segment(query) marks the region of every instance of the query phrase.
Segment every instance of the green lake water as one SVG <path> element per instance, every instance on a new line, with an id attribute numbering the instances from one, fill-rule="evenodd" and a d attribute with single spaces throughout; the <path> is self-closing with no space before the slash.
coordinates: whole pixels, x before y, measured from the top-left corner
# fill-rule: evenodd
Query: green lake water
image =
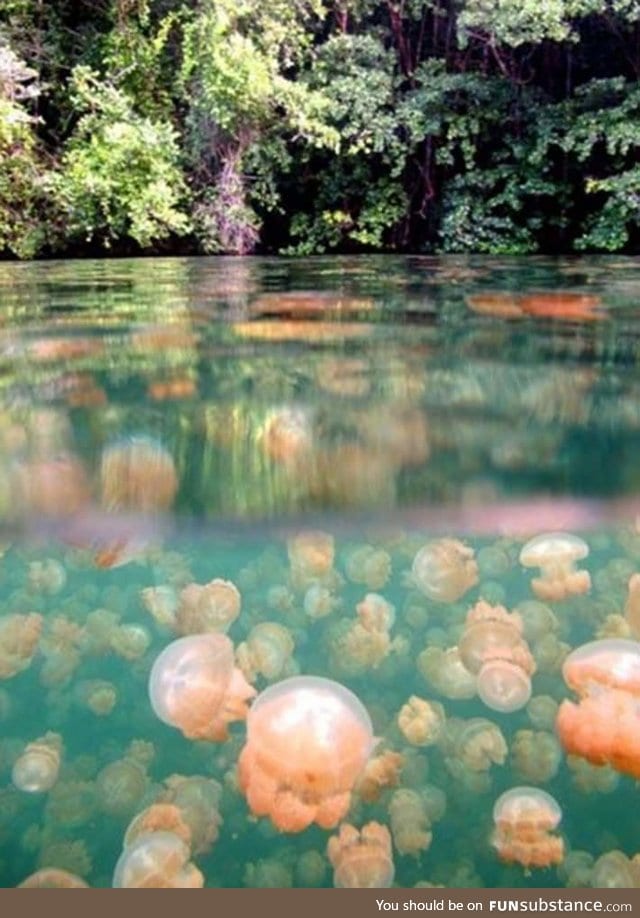
<path id="1" fill-rule="evenodd" d="M 216 808 L 217 837 L 190 853 L 207 886 L 333 886 L 326 842 L 339 831 L 313 825 L 298 834 L 277 831 L 267 816 L 253 817 L 238 784 L 236 764 L 246 739 L 245 723 L 233 720 L 225 743 L 189 739 L 154 715 L 147 691 L 153 661 L 180 632 L 173 617 L 187 585 L 230 580 L 240 593 L 240 611 L 227 628 L 237 652 L 269 621 L 288 649 L 279 669 L 246 671 L 257 691 L 292 674 L 325 676 L 351 689 L 368 710 L 378 742 L 372 757 L 388 751 L 401 755 L 393 783 L 371 797 L 355 788 L 347 821 L 358 828 L 374 820 L 393 829 L 395 885 L 502 886 L 630 885 L 631 863 L 620 856 L 598 860 L 615 850 L 630 858 L 640 851 L 634 777 L 567 758 L 555 733 L 553 711 L 562 700 L 575 697 L 560 672 L 569 651 L 607 635 L 637 639 L 625 616 L 629 577 L 640 569 L 640 273 L 635 259 L 384 258 L 243 259 L 239 258 L 54 262 L 0 265 L 0 720 L 0 886 L 14 887 L 39 868 L 65 868 L 92 886 L 109 887 L 132 817 L 159 800 L 171 800 L 172 775 L 206 779 Z M 524 636 L 534 661 L 531 694 L 548 700 L 503 714 L 476 697 L 454 698 L 424 671 L 424 651 L 457 647 L 469 610 L 479 601 L 523 610 Z M 530 869 L 500 861 L 494 844 L 493 805 L 503 791 L 534 784 L 552 795 L 562 810 L 563 865 Z M 590 553 L 578 566 L 590 573 L 590 589 L 527 613 L 535 573 L 519 564 L 520 550 L 529 537 L 557 529 L 582 536 Z M 436 601 L 410 575 L 415 556 L 428 542 L 457 539 L 477 566 L 473 582 L 454 600 Z M 55 784 L 39 793 L 17 788 L 11 775 L 26 746 L 48 735 L 61 759 Z M 412 696 L 441 705 L 446 722 L 438 740 L 413 745 L 398 727 L 398 713 Z M 404 789 L 431 814 L 415 825 L 433 838 L 404 851 L 399 820 L 392 826 L 393 798 Z M 334 554 L 322 570 L 295 569 L 295 538 L 320 531 Z M 362 635 L 362 604 L 369 593 L 382 597 L 389 627 L 378 642 Z M 478 756 L 457 737 L 478 717 L 499 751 Z M 143 597 L 152 588 L 170 604 L 166 617 L 152 615 Z M 319 590 L 329 606 L 318 613 Z"/>

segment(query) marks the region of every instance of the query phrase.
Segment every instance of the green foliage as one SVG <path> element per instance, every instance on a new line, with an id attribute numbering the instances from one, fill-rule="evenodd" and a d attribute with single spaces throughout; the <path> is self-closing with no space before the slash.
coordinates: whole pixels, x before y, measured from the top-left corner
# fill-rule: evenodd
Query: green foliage
<path id="1" fill-rule="evenodd" d="M 78 67 L 74 74 L 74 103 L 82 114 L 63 152 L 59 171 L 55 178 L 54 189 L 61 209 L 65 216 L 69 234 L 90 241 L 97 239 L 108 249 L 117 239 L 131 239 L 143 248 L 172 234 L 185 234 L 191 226 L 181 207 L 187 194 L 179 164 L 179 151 L 176 132 L 168 123 L 136 114 L 127 96 L 115 87 L 104 83 L 88 68 Z"/>

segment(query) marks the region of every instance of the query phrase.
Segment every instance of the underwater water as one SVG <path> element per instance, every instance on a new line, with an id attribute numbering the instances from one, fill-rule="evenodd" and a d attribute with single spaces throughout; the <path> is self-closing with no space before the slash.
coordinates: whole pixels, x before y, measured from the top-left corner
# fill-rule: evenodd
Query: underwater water
<path id="1" fill-rule="evenodd" d="M 328 887 L 336 885 L 486 887 L 640 886 L 640 843 L 634 814 L 640 759 L 640 539 L 640 280 L 635 259 L 508 259 L 385 257 L 293 259 L 239 258 L 55 262 L 0 265 L 0 887 L 14 887 L 44 867 L 68 872 L 91 886 Z M 161 672 L 160 655 L 180 638 L 205 653 L 200 668 Z M 267 686 L 305 675 L 331 680 L 352 694 L 313 695 L 327 683 L 289 683 L 270 705 Z M 520 786 L 547 792 L 504 814 L 493 809 L 502 794 Z M 588 643 L 607 640 L 595 662 L 570 655 Z M 544 533 L 569 533 L 542 548 L 531 540 Z M 163 847 L 152 870 L 145 845 Z M 44 885 L 70 881 L 50 873 Z"/>

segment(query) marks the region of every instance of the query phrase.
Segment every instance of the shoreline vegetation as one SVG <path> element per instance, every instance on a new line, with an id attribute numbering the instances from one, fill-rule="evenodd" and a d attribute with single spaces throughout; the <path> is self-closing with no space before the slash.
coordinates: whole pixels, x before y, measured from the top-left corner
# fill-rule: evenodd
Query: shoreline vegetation
<path id="1" fill-rule="evenodd" d="M 397 253 L 566 254 L 588 252 L 640 254 L 640 0 L 268 0 L 58 0 L 5 0 L 0 11 L 0 259 L 116 255 Z"/>

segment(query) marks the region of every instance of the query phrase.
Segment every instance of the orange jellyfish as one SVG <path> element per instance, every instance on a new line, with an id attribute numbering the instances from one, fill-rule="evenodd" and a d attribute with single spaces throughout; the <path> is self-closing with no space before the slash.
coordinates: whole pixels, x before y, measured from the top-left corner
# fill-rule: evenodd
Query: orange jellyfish
<path id="1" fill-rule="evenodd" d="M 305 531 L 288 540 L 287 547 L 291 573 L 291 580 L 294 587 L 306 589 L 318 580 L 323 581 L 332 574 L 335 552 L 334 540 L 332 535 L 319 531 Z"/>
<path id="2" fill-rule="evenodd" d="M 20 884 L 18 888 L 89 888 L 87 884 L 79 877 L 65 870 L 56 868 L 43 868 L 35 872 L 29 876 Z"/>
<path id="3" fill-rule="evenodd" d="M 621 639 L 607 639 L 591 642 L 576 649 L 566 659 L 563 666 L 563 674 L 566 684 L 580 696 L 577 704 L 565 699 L 561 704 L 556 719 L 556 730 L 566 752 L 583 758 L 595 765 L 610 765 L 618 771 L 640 778 L 640 721 L 638 710 L 640 695 L 640 642 Z"/>
<path id="4" fill-rule="evenodd" d="M 60 767 L 62 748 L 62 737 L 58 734 L 50 732 L 42 737 L 28 744 L 14 764 L 12 771 L 12 781 L 15 787 L 22 791 L 29 793 L 42 793 L 51 789 L 55 784 L 58 778 Z"/>
<path id="5" fill-rule="evenodd" d="M 560 836 L 553 833 L 561 821 L 562 812 L 556 800 L 549 794 L 535 787 L 521 786 L 509 790 L 500 796 L 495 804 L 493 814 L 495 829 L 492 839 L 492 844 L 501 860 L 507 863 L 517 863 L 528 869 L 532 867 L 549 867 L 561 863 L 564 857 L 564 842 Z"/>
<path id="6" fill-rule="evenodd" d="M 153 710 L 160 720 L 179 729 L 188 739 L 205 739 L 211 741 L 224 741 L 228 735 L 228 724 L 233 721 L 244 719 L 247 711 L 247 702 L 256 694 L 234 663 L 233 644 L 229 638 L 219 633 L 186 636 L 169 644 L 154 662 L 149 679 L 149 694 Z"/>
<path id="7" fill-rule="evenodd" d="M 305 676 L 288 679 L 270 686 L 254 702 L 247 718 L 247 740 L 238 762 L 239 783 L 252 812 L 259 816 L 267 815 L 280 831 L 299 832 L 315 822 L 323 828 L 333 828 L 346 814 L 350 805 L 352 791 L 375 745 L 371 721 L 366 710 L 356 696 L 339 683 L 319 677 Z"/>
<path id="8" fill-rule="evenodd" d="M 226 632 L 240 613 L 241 599 L 239 591 L 232 582 L 219 579 L 215 579 L 204 585 L 191 583 L 180 592 L 175 618 L 175 630 L 182 635 L 187 635 L 211 632 Z"/>
<path id="9" fill-rule="evenodd" d="M 509 613 L 501 606 L 492 606 L 481 600 L 468 614 L 459 645 L 460 657 L 467 670 L 476 675 L 476 686 L 479 697 L 490 708 L 503 712 L 511 712 L 526 706 L 531 696 L 531 674 L 536 670 L 535 662 L 527 644 L 522 635 L 523 626 L 520 617 L 514 613 Z"/>
<path id="10" fill-rule="evenodd" d="M 191 830 L 183 817 L 179 808 L 173 804 L 167 803 L 154 803 L 137 814 L 131 821 L 126 830 L 123 842 L 123 848 L 128 848 L 140 837 L 146 834 L 161 831 L 170 832 L 191 846 Z"/>
<path id="11" fill-rule="evenodd" d="M 159 799 L 163 802 L 175 805 L 189 828 L 191 835 L 190 846 L 193 854 L 203 854 L 208 852 L 217 840 L 222 820 L 219 810 L 222 788 L 216 781 L 197 775 L 187 777 L 175 774 L 165 780 L 166 789 L 162 792 Z"/>
<path id="12" fill-rule="evenodd" d="M 394 878 L 394 866 L 392 852 L 391 835 L 386 827 L 376 822 L 370 822 L 360 830 L 349 824 L 342 824 L 338 835 L 330 837 L 327 847 L 327 854 L 334 871 L 334 879 L 333 884 L 335 888 L 390 888 Z"/>
<path id="13" fill-rule="evenodd" d="M 443 538 L 427 542 L 416 555 L 413 562 L 411 576 L 417 588 L 430 599 L 437 602 L 452 603 L 459 599 L 478 582 L 478 567 L 472 548 L 455 539 Z"/>
<path id="14" fill-rule="evenodd" d="M 435 646 L 429 646 L 418 655 L 417 662 L 417 667 L 431 688 L 445 697 L 454 700 L 473 698 L 476 694 L 476 679 L 466 668 L 461 660 L 458 647 L 449 648 L 445 650 Z"/>
<path id="15" fill-rule="evenodd" d="M 400 710 L 397 720 L 398 726 L 403 735 L 410 744 L 416 746 L 428 746 L 438 743 L 443 733 L 446 719 L 443 706 L 437 702 L 430 702 L 413 694 Z"/>
<path id="16" fill-rule="evenodd" d="M 43 623 L 43 617 L 35 612 L 28 614 L 13 614 L 0 616 L 0 679 L 9 679 L 29 667 L 36 652 L 42 629 Z"/>
<path id="17" fill-rule="evenodd" d="M 569 321 L 596 321 L 606 317 L 606 313 L 598 309 L 602 302 L 600 297 L 594 295 L 568 291 L 546 291 L 542 292 L 526 294 L 521 296 L 519 301 L 520 307 L 523 313 L 531 316 Z"/>
<path id="18" fill-rule="evenodd" d="M 293 664 L 292 655 L 295 647 L 294 640 L 289 630 L 278 623 L 265 621 L 254 626 L 249 633 L 246 641 L 238 645 L 236 652 L 236 660 L 238 666 L 247 680 L 252 682 L 260 674 L 267 679 L 272 681 L 291 674 L 291 668 Z"/>
<path id="19" fill-rule="evenodd" d="M 520 563 L 525 567 L 540 568 L 541 576 L 532 580 L 531 585 L 536 596 L 543 601 L 561 601 L 572 595 L 581 595 L 590 591 L 591 579 L 588 571 L 576 569 L 576 562 L 588 557 L 589 547 L 583 539 L 570 533 L 562 532 L 551 532 L 537 536 L 526 543 L 520 553 Z"/>
<path id="20" fill-rule="evenodd" d="M 135 436 L 108 446 L 103 450 L 100 466 L 101 503 L 104 508 L 111 511 L 138 511 L 143 513 L 168 510 L 172 505 L 178 486 L 178 478 L 173 459 L 164 446 L 152 438 L 141 436 Z"/>
<path id="21" fill-rule="evenodd" d="M 190 860 L 190 848 L 182 839 L 170 832 L 158 831 L 139 836 L 130 846 L 125 848 L 115 867 L 112 886 L 116 888 L 203 888 L 205 878 Z"/>

